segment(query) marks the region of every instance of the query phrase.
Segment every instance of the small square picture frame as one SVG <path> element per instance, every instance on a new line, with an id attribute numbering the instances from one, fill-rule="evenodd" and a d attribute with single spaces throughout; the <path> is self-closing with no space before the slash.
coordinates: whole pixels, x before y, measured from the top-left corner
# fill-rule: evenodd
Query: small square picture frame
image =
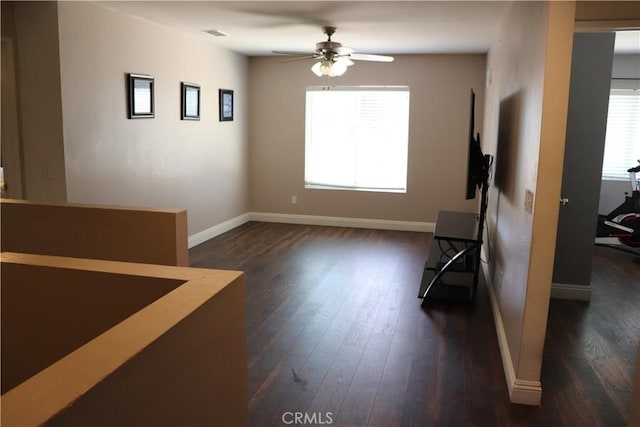
<path id="1" fill-rule="evenodd" d="M 219 89 L 219 121 L 234 121 L 234 91 L 226 89 Z"/>
<path id="2" fill-rule="evenodd" d="M 155 118 L 154 103 L 154 77 L 150 75 L 131 73 L 127 73 L 127 96 L 128 100 L 127 105 L 128 119 L 148 118 Z"/>
<path id="3" fill-rule="evenodd" d="M 200 113 L 201 97 L 200 92 L 201 90 L 200 85 L 186 82 L 181 82 L 181 120 L 200 120 Z"/>

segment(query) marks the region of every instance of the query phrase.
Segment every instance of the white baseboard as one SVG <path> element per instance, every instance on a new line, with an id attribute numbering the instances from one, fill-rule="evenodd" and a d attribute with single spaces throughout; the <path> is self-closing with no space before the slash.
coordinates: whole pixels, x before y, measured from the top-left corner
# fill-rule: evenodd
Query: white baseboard
<path id="1" fill-rule="evenodd" d="M 296 224 L 347 227 L 377 229 L 402 231 L 433 232 L 435 229 L 435 223 L 427 222 L 420 222 L 354 218 L 306 215 L 250 212 L 251 220 L 256 221 Z"/>
<path id="2" fill-rule="evenodd" d="M 188 237 L 188 247 L 189 249 L 230 230 L 246 223 L 251 220 L 250 213 L 246 213 L 209 228 Z"/>
<path id="3" fill-rule="evenodd" d="M 516 375 L 509 348 L 500 308 L 489 273 L 487 264 L 482 264 L 483 269 L 483 273 L 489 293 L 499 345 L 503 366 L 509 394 L 510 400 L 513 403 L 536 406 L 540 406 L 542 395 L 542 386 L 540 381 L 533 381 L 518 379 Z"/>
<path id="4" fill-rule="evenodd" d="M 621 243 L 619 239 L 614 237 L 598 237 L 596 238 L 595 239 L 595 244 L 620 245 L 621 245 Z"/>
<path id="5" fill-rule="evenodd" d="M 589 286 L 570 284 L 552 283 L 551 292 L 551 299 L 561 299 L 583 301 L 590 301 L 592 293 L 592 288 L 589 284 Z"/>
<path id="6" fill-rule="evenodd" d="M 188 239 L 188 245 L 189 249 L 230 230 L 251 221 L 282 223 L 308 225 L 316 225 L 346 227 L 378 229 L 402 231 L 433 232 L 435 229 L 435 223 L 369 219 L 320 216 L 253 212 L 248 212 L 190 236 Z"/>

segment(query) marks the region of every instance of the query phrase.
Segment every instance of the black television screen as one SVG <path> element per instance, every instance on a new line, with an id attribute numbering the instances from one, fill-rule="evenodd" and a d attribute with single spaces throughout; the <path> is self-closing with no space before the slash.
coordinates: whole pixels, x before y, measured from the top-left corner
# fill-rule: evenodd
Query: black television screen
<path id="1" fill-rule="evenodd" d="M 467 175 L 466 196 L 467 200 L 475 199 L 477 189 L 482 185 L 484 170 L 484 158 L 480 144 L 480 137 L 479 132 L 474 138 L 475 128 L 475 93 L 471 89 L 470 112 L 468 143 Z"/>

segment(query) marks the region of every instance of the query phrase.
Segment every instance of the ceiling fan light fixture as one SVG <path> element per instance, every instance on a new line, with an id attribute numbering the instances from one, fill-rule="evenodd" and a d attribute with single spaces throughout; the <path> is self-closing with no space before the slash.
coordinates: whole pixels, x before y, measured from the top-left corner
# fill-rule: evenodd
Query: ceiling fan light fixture
<path id="1" fill-rule="evenodd" d="M 340 76 L 346 72 L 347 68 L 347 64 L 343 61 L 337 61 L 332 64 L 332 71 L 334 76 Z"/>
<path id="2" fill-rule="evenodd" d="M 327 75 L 332 76 L 333 72 L 333 62 L 329 60 L 323 60 L 321 61 L 320 70 L 322 74 L 323 75 Z"/>
<path id="3" fill-rule="evenodd" d="M 319 77 L 321 77 L 323 74 L 321 70 L 321 62 L 317 62 L 311 67 L 311 71 Z"/>
<path id="4" fill-rule="evenodd" d="M 311 68 L 312 72 L 319 77 L 326 76 L 330 76 L 330 77 L 342 75 L 346 70 L 346 65 L 339 65 L 335 62 L 331 60 L 323 59 L 314 64 Z"/>
<path id="5" fill-rule="evenodd" d="M 353 62 L 346 58 L 341 58 L 337 60 L 324 59 L 319 61 L 312 66 L 311 69 L 318 77 L 327 76 L 332 77 L 339 76 L 343 75 L 346 71 L 348 66 L 353 65 Z"/>
<path id="6" fill-rule="evenodd" d="M 343 75 L 351 65 L 355 65 L 352 60 L 358 60 L 380 62 L 392 62 L 394 58 L 390 56 L 367 54 L 362 54 L 354 53 L 353 49 L 343 46 L 338 42 L 332 41 L 331 37 L 337 29 L 334 27 L 324 27 L 323 30 L 328 37 L 327 41 L 316 43 L 316 48 L 315 52 L 297 52 L 273 51 L 277 54 L 294 55 L 300 57 L 290 60 L 292 61 L 310 59 L 317 59 L 318 61 L 311 67 L 311 71 L 319 77 L 326 76 L 332 77 Z"/>

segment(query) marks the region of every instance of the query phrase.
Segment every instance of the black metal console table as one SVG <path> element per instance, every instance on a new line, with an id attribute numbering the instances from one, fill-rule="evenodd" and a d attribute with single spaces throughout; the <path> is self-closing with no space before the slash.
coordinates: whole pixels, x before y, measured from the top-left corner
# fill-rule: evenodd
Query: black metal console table
<path id="1" fill-rule="evenodd" d="M 474 301 L 476 296 L 480 265 L 481 233 L 480 215 L 473 213 L 468 213 L 445 211 L 439 211 L 435 231 L 430 245 L 428 258 L 426 262 L 419 292 L 419 298 L 441 300 L 445 299 Z"/>
<path id="2" fill-rule="evenodd" d="M 479 213 L 470 213 L 446 211 L 439 211 L 435 229 L 419 290 L 418 297 L 423 299 L 423 304 L 429 300 L 452 300 L 474 302 L 477 294 L 483 237 L 483 230 L 487 207 L 488 172 L 492 162 L 492 156 L 484 155 L 484 171 L 481 186 L 481 200 Z"/>

